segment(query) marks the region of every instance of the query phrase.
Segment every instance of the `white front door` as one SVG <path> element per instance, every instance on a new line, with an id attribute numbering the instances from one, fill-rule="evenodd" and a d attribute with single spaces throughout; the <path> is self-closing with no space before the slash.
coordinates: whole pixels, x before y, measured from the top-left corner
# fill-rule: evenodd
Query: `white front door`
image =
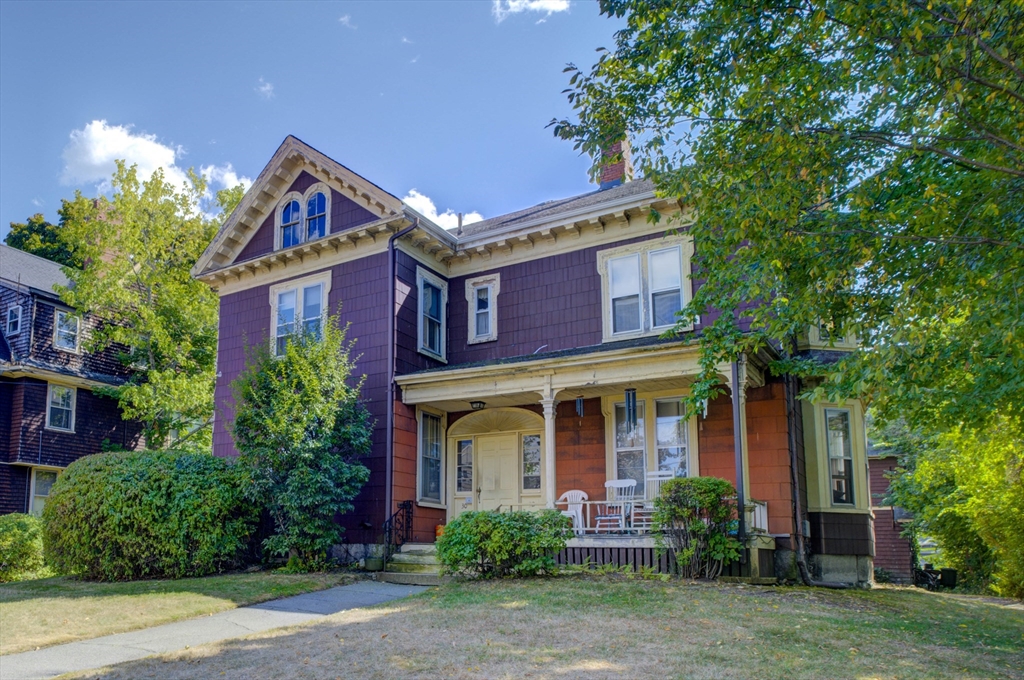
<path id="1" fill-rule="evenodd" d="M 479 494 L 478 510 L 494 510 L 500 507 L 504 510 L 519 503 L 518 452 L 518 434 L 490 435 L 477 437 L 479 468 L 477 481 Z"/>

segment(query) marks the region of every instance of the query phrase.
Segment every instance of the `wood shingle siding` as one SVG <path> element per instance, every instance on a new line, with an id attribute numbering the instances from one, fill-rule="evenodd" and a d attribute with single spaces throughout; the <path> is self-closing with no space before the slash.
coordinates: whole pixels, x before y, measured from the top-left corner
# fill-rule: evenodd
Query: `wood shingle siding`
<path id="1" fill-rule="evenodd" d="M 822 512 L 812 512 L 808 514 L 811 527 L 811 551 L 816 554 L 833 555 L 874 555 L 871 515 L 856 513 Z"/>

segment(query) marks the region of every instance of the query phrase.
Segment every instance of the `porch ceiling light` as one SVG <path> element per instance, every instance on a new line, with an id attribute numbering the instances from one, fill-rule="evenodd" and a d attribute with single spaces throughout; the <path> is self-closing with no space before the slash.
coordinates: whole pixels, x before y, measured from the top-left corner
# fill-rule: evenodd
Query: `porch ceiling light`
<path id="1" fill-rule="evenodd" d="M 486 404 L 482 401 L 470 401 L 470 405 L 473 410 L 481 410 L 485 408 Z"/>

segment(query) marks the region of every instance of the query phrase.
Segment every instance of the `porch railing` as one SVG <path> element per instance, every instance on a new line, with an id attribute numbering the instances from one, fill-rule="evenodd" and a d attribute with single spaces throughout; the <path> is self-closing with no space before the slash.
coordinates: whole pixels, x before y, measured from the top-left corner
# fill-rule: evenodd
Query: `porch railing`
<path id="1" fill-rule="evenodd" d="M 385 569 L 390 559 L 404 543 L 410 540 L 412 529 L 413 502 L 409 500 L 399 502 L 397 510 L 386 520 L 383 526 L 384 534 L 384 558 L 383 562 Z"/>
<path id="2" fill-rule="evenodd" d="M 624 534 L 641 535 L 651 533 L 653 529 L 654 501 L 640 499 L 631 501 L 609 501 L 601 500 L 570 503 L 566 501 L 556 502 L 556 508 L 567 513 L 573 521 L 574 532 L 578 535 L 609 535 Z M 752 533 L 768 533 L 768 505 L 766 501 L 749 500 L 746 506 L 747 522 L 748 531 Z M 525 507 L 505 506 L 506 510 L 523 509 L 530 509 Z"/>

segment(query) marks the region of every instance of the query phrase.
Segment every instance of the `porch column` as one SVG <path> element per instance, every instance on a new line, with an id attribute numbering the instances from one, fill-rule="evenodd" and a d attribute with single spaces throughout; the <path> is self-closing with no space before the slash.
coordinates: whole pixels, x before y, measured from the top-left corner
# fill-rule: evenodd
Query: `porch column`
<path id="1" fill-rule="evenodd" d="M 546 508 L 555 509 L 556 493 L 556 447 L 555 408 L 558 402 L 555 398 L 556 391 L 549 387 L 541 393 L 541 401 L 545 423 L 545 445 L 544 454 L 545 498 Z"/>
<path id="2" fill-rule="evenodd" d="M 732 412 L 733 418 L 734 449 L 738 518 L 738 537 L 742 542 L 745 538 L 747 533 L 746 518 L 746 506 L 748 495 L 748 467 L 747 463 L 748 455 L 746 428 L 746 357 L 741 355 L 738 361 L 732 362 L 731 369 Z"/>

